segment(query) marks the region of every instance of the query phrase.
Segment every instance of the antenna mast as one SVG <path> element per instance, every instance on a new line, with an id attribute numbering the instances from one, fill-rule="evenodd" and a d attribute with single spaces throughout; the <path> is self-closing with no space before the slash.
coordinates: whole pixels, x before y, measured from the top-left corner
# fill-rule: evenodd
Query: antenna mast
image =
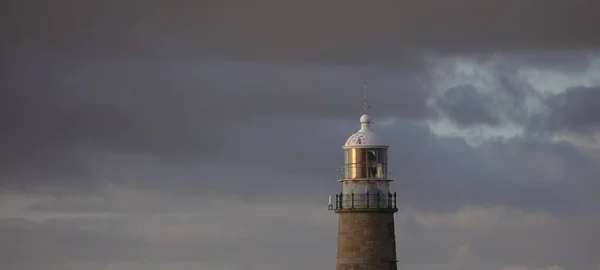
<path id="1" fill-rule="evenodd" d="M 367 114 L 370 107 L 368 104 L 367 97 L 367 84 L 365 81 L 364 86 L 364 95 L 363 99 L 364 103 L 364 114 Z"/>

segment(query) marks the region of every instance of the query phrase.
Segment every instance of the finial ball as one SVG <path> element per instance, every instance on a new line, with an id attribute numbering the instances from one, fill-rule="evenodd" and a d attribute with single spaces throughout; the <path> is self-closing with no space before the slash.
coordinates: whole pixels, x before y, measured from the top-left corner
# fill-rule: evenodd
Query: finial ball
<path id="1" fill-rule="evenodd" d="M 360 123 L 365 123 L 363 124 L 370 123 L 371 123 L 371 117 L 367 114 L 363 114 L 360 118 Z"/>

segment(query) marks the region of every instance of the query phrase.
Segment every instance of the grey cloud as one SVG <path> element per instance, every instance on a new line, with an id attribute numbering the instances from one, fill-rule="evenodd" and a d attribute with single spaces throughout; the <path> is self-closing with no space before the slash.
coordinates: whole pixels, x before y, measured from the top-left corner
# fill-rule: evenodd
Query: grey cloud
<path id="1" fill-rule="evenodd" d="M 598 55 L 596 49 L 584 49 L 580 48 L 566 49 L 545 49 L 541 47 L 530 50 L 500 50 L 488 52 L 467 51 L 467 52 L 455 54 L 446 54 L 442 53 L 434 54 L 430 53 L 425 55 L 429 57 L 435 56 L 446 57 L 455 57 L 459 59 L 469 60 L 480 64 L 497 59 L 503 59 L 510 64 L 506 70 L 516 69 L 518 68 L 525 69 L 546 70 L 555 71 L 567 74 L 575 74 L 589 70 L 593 65 L 594 61 Z"/>
<path id="2" fill-rule="evenodd" d="M 29 182 L 31 191 L 45 187 L 69 189 L 84 182 L 96 190 L 110 183 L 122 186 L 158 189 L 196 197 L 212 193 L 241 195 L 250 200 L 264 196 L 286 196 L 292 200 L 309 199 L 325 202 L 327 195 L 337 192 L 336 170 L 342 161 L 341 144 L 356 127 L 355 121 L 336 126 L 335 122 L 296 121 L 291 123 L 277 122 L 278 129 L 272 130 L 266 128 L 267 122 L 258 123 L 255 129 L 242 126 L 227 139 L 230 143 L 218 156 L 183 159 L 171 159 L 90 149 L 77 160 L 89 173 L 76 178 L 55 180 L 49 177 L 34 177 L 14 184 L 15 178 L 5 178 L 5 184 L 22 185 Z M 480 146 L 470 146 L 463 139 L 433 135 L 428 128 L 421 125 L 403 121 L 392 125 L 376 127 L 391 145 L 390 156 L 394 190 L 398 192 L 401 203 L 420 209 L 453 210 L 465 204 L 502 204 L 529 209 L 565 212 L 593 212 L 593 200 L 580 189 L 593 182 L 595 160 L 571 145 L 548 142 L 537 142 L 535 138 L 489 141 Z M 235 140 L 241 133 L 244 140 Z"/>
<path id="3" fill-rule="evenodd" d="M 460 58 L 451 58 L 453 61 L 442 60 L 440 64 L 433 68 L 433 79 L 442 87 L 450 81 L 463 81 L 467 82 L 456 86 L 452 84 L 441 90 L 432 99 L 434 106 L 460 127 L 468 127 L 481 125 L 498 126 L 510 124 L 522 126 L 526 124 L 531 117 L 543 109 L 545 98 L 541 91 L 532 87 L 519 72 L 521 70 L 520 61 L 514 59 L 515 55 L 493 54 L 485 57 L 475 56 Z M 466 71 L 459 64 L 470 66 L 472 70 Z M 433 61 L 432 65 L 441 61 Z"/>
<path id="4" fill-rule="evenodd" d="M 357 78 L 341 84 L 336 78 L 357 76 L 361 70 L 354 68 L 317 67 L 315 72 L 298 67 L 281 68 L 251 64 L 176 64 L 167 62 L 160 68 L 128 62 L 120 65 L 110 62 L 91 66 L 68 65 L 63 62 L 43 61 L 38 66 L 25 60 L 23 70 L 14 70 L 10 86 L 24 96 L 7 96 L 10 110 L 3 116 L 6 127 L 16 122 L 3 142 L 11 155 L 5 155 L 4 171 L 12 173 L 3 179 L 3 185 L 31 190 L 43 187 L 76 188 L 81 186 L 95 189 L 109 183 L 127 186 L 159 188 L 193 194 L 217 192 L 260 196 L 266 194 L 284 194 L 294 197 L 322 197 L 336 190 L 336 170 L 341 164 L 341 145 L 357 128 L 357 120 L 349 117 L 360 115 L 361 83 Z M 409 87 L 419 84 L 408 78 L 367 68 L 371 78 L 373 113 L 380 120 L 390 117 L 400 118 L 394 125 L 376 125 L 392 146 L 392 166 L 402 200 L 418 208 L 455 208 L 464 203 L 506 203 L 538 209 L 578 209 L 581 205 L 577 183 L 569 182 L 569 173 L 577 172 L 570 161 L 574 152 L 543 153 L 531 160 L 542 160 L 547 155 L 564 163 L 566 169 L 550 174 L 537 168 L 528 169 L 514 162 L 526 154 L 515 147 L 518 142 L 500 142 L 498 148 L 471 147 L 461 139 L 435 136 L 427 127 L 411 122 L 432 117 L 425 102 L 428 90 Z M 19 78 L 29 68 L 49 78 L 45 89 L 56 93 L 36 100 L 38 90 Z M 400 102 L 412 103 L 413 107 L 392 106 Z M 238 80 L 229 80 L 228 72 L 238 74 Z M 589 165 L 578 167 L 592 176 Z M 522 98 L 519 94 L 508 93 L 503 96 Z M 560 203 L 552 198 L 563 198 L 570 203 Z M 554 144 L 547 142 L 541 146 L 551 148 Z M 514 149 L 512 153 L 499 150 L 503 148 Z M 209 87 L 196 91 L 196 85 Z M 541 190 L 551 195 L 541 196 Z"/>
<path id="5" fill-rule="evenodd" d="M 252 63 L 229 63 L 194 60 L 141 62 L 113 59 L 85 59 L 75 54 L 56 54 L 47 53 L 39 55 L 21 54 L 9 58 L 4 64 L 13 68 L 2 74 L 6 89 L 2 94 L 2 113 L 0 120 L 4 131 L 1 138 L 7 154 L 3 156 L 3 171 L 12 178 L 31 179 L 43 177 L 45 183 L 52 183 L 51 177 L 67 181 L 89 173 L 85 153 L 97 150 L 138 154 L 179 160 L 185 164 L 187 158 L 223 159 L 229 150 L 240 152 L 240 157 L 227 156 L 238 160 L 250 149 L 246 148 L 262 140 L 266 151 L 275 151 L 274 146 L 282 147 L 284 138 L 301 140 L 300 135 L 318 140 L 314 135 L 327 133 L 327 125 L 361 112 L 362 82 L 368 80 L 375 93 L 373 98 L 374 110 L 383 117 L 401 117 L 423 119 L 435 117 L 425 102 L 429 91 L 421 87 L 414 77 L 401 76 L 374 68 L 310 66 L 276 66 Z M 303 123 L 293 119 L 318 119 L 327 119 L 313 127 L 295 128 Z M 27 180 L 16 185 L 24 186 L 34 184 L 33 180 Z M 240 149 L 229 149 L 232 144 L 239 145 Z M 340 82 L 339 77 L 353 78 Z M 273 125 L 279 125 L 278 129 L 271 131 Z M 338 146 L 345 138 L 339 138 Z"/>
<path id="6" fill-rule="evenodd" d="M 595 120 L 595 105 L 600 104 L 598 98 L 598 86 L 581 86 L 571 87 L 560 93 L 548 93 L 546 89 L 535 89 L 519 72 L 522 68 L 520 64 L 530 60 L 522 60 L 523 56 L 518 54 L 502 54 L 494 56 L 465 57 L 464 59 L 455 58 L 455 60 L 473 66 L 475 70 L 466 72 L 453 62 L 440 64 L 435 70 L 433 78 L 443 85 L 444 79 L 450 77 L 455 78 L 459 81 L 467 81 L 471 83 L 449 87 L 432 96 L 432 104 L 445 116 L 459 127 L 472 127 L 484 125 L 497 127 L 507 125 L 514 125 L 524 127 L 527 134 L 533 135 L 554 134 L 562 132 L 569 132 L 585 136 L 593 135 L 597 128 L 597 124 Z M 549 63 L 545 67 L 552 68 L 553 57 L 548 55 L 529 63 L 529 68 L 544 68 L 544 64 L 534 64 L 548 57 Z M 571 56 L 580 60 L 567 61 L 566 66 L 576 63 L 582 63 L 580 54 L 574 52 Z M 578 74 L 590 71 L 580 69 Z"/>
<path id="7" fill-rule="evenodd" d="M 46 187 L 74 188 L 85 187 L 99 188 L 108 183 L 130 186 L 162 188 L 195 194 L 213 191 L 258 196 L 265 193 L 315 197 L 324 196 L 336 189 L 336 170 L 341 162 L 341 143 L 358 128 L 356 118 L 361 112 L 361 78 L 355 75 L 365 71 L 369 77 L 374 116 L 381 121 L 390 116 L 417 120 L 432 117 L 425 102 L 430 92 L 420 87 L 414 78 L 392 74 L 380 70 L 348 67 L 313 67 L 317 71 L 307 71 L 308 67 L 284 67 L 245 63 L 168 62 L 149 66 L 136 62 L 111 60 L 87 65 L 71 55 L 62 56 L 63 62 L 47 56 L 26 58 L 7 77 L 14 91 L 5 92 L 3 121 L 7 130 L 3 142 L 9 154 L 5 156 L 3 185 L 31 190 Z M 499 202 L 536 208 L 577 209 L 580 204 L 576 184 L 568 182 L 519 182 L 524 179 L 573 178 L 567 172 L 578 173 L 576 178 L 594 175 L 587 165 L 549 176 L 546 172 L 528 171 L 508 161 L 518 159 L 522 152 L 506 153 L 497 149 L 515 147 L 513 142 L 502 143 L 491 152 L 469 146 L 461 139 L 434 136 L 427 128 L 400 120 L 390 126 L 377 126 L 390 142 L 397 185 L 404 201 L 423 208 L 454 207 L 463 203 Z M 43 92 L 25 78 L 28 70 L 46 81 Z M 549 155 L 569 165 L 570 152 Z M 501 96 L 522 99 L 525 94 L 507 92 Z M 557 203 L 551 197 L 568 199 L 568 204 Z M 338 82 L 338 77 L 354 77 L 350 82 Z M 237 80 L 230 80 L 228 73 L 235 73 Z M 538 196 L 541 189 L 552 196 Z M 413 106 L 396 106 L 399 102 Z M 196 85 L 209 87 L 196 90 Z M 554 147 L 550 142 L 543 147 Z"/>
<path id="8" fill-rule="evenodd" d="M 18 199 L 27 200 L 27 195 L 16 199 L 3 200 L 2 216 L 23 217 L 18 223 L 13 219 L 0 219 L 0 235 L 11 234 L 9 238 L 0 245 L 0 249 L 9 251 L 10 257 L 0 256 L 3 264 L 34 264 L 31 269 L 38 269 L 35 264 L 54 264 L 73 262 L 110 263 L 151 263 L 157 265 L 166 263 L 197 262 L 219 265 L 237 265 L 259 266 L 265 264 L 304 267 L 312 264 L 317 267 L 328 264 L 320 250 L 301 252 L 310 242 L 328 240 L 322 247 L 335 247 L 335 220 L 322 217 L 334 217 L 326 209 L 306 200 L 298 200 L 293 204 L 282 195 L 280 200 L 264 199 L 260 202 L 249 202 L 240 200 L 234 196 L 183 196 L 156 190 L 152 191 L 136 189 L 110 188 L 95 198 L 106 206 L 102 212 L 121 215 L 114 217 L 106 215 L 92 218 L 84 216 L 64 215 L 66 211 L 75 215 L 77 204 L 86 203 L 86 196 L 57 198 L 42 196 L 40 203 L 48 202 L 53 206 L 42 209 L 34 206 L 23 209 L 13 209 Z M 89 214 L 90 210 L 80 209 L 80 214 Z"/>
<path id="9" fill-rule="evenodd" d="M 481 93 L 472 85 L 461 86 L 453 87 L 445 91 L 440 99 L 436 103 L 437 106 L 446 116 L 462 126 L 481 125 L 483 124 L 495 126 L 501 124 L 501 120 L 496 110 L 494 102 L 489 95 Z"/>
<path id="10" fill-rule="evenodd" d="M 511 55 L 507 55 L 512 61 L 516 62 L 518 66 L 541 69 L 553 69 L 562 72 L 569 73 L 584 72 L 591 67 L 596 50 L 571 51 L 565 50 L 535 50 L 537 51 L 519 52 L 512 52 Z"/>
<path id="11" fill-rule="evenodd" d="M 127 214 L 118 218 L 66 218 L 52 213 L 60 213 L 64 209 L 72 211 L 70 204 L 77 204 L 86 198 L 55 198 L 39 202 L 64 201 L 51 209 L 19 212 L 25 219 L 0 219 L 0 235 L 9 234 L 15 242 L 3 241 L 0 247 L 14 256 L 8 257 L 1 256 L 2 262 L 13 267 L 21 264 L 24 269 L 39 269 L 43 265 L 47 266 L 71 263 L 100 264 L 109 269 L 117 269 L 118 264 L 129 264 L 134 270 L 151 264 L 159 269 L 168 269 L 182 263 L 204 263 L 227 269 L 253 269 L 260 266 L 293 269 L 328 269 L 335 263 L 335 231 L 336 215 L 310 200 L 280 200 L 276 198 L 264 198 L 259 202 L 245 202 L 232 197 L 185 197 L 160 191 L 117 189 L 101 194 L 103 200 L 118 206 L 111 211 Z M 517 208 L 497 206 L 466 206 L 453 211 L 419 211 L 404 207 L 396 216 L 400 266 L 406 269 L 432 268 L 436 265 L 454 269 L 500 269 L 504 266 L 527 266 L 531 268 L 557 264 L 569 270 L 587 269 L 596 263 L 595 251 L 599 242 L 590 236 L 598 235 L 598 216 L 581 215 L 563 216 L 537 211 L 523 211 Z M 18 200 L 3 201 L 5 211 Z M 32 219 L 38 218 L 49 213 L 48 219 L 34 223 Z M 154 205 L 167 205 L 161 209 L 153 209 Z"/>
<path id="12" fill-rule="evenodd" d="M 3 6 L 3 30 L 6 34 L 5 45 L 26 48 L 59 48 L 63 50 L 85 49 L 101 55 L 116 54 L 128 58 L 168 55 L 204 54 L 219 58 L 264 61 L 311 61 L 325 63 L 352 64 L 380 63 L 409 68 L 423 66 L 418 52 L 433 50 L 448 53 L 482 52 L 514 50 L 567 49 L 596 48 L 599 42 L 596 34 L 598 4 L 590 1 L 510 1 L 498 7 L 493 1 L 467 1 L 455 2 L 423 1 L 416 3 L 402 3 L 387 1 L 376 4 L 359 1 L 347 1 L 342 5 L 317 1 L 304 1 L 300 4 L 288 1 L 266 1 L 259 3 L 208 1 L 191 4 L 180 0 L 166 3 L 131 0 L 91 3 L 61 1 L 50 4 L 42 1 L 4 1 Z"/>
<path id="13" fill-rule="evenodd" d="M 598 129 L 600 121 L 598 118 L 598 106 L 600 103 L 600 87 L 589 87 L 581 86 L 579 87 L 573 87 L 568 89 L 564 92 L 551 96 L 546 99 L 547 110 L 545 114 L 540 114 L 531 119 L 528 127 L 530 132 L 543 131 L 565 131 L 583 134 L 589 134 Z"/>
<path id="14" fill-rule="evenodd" d="M 468 245 L 468 257 L 478 261 L 484 261 L 492 265 L 526 265 L 532 268 L 541 268 L 550 265 L 559 265 L 567 269 L 583 269 L 595 265 L 595 259 L 592 250 L 596 249 L 598 244 L 597 237 L 593 237 L 594 225 L 598 220 L 594 217 L 565 217 L 558 219 L 554 216 L 541 212 L 521 212 L 513 209 L 500 207 L 478 208 L 466 207 L 450 215 L 444 214 L 442 219 L 438 219 L 433 215 L 416 217 L 415 222 L 419 223 L 427 228 L 422 233 L 430 230 L 437 235 L 431 235 L 431 241 L 435 243 L 437 239 L 453 239 L 447 242 L 455 243 L 454 248 L 447 248 L 448 253 L 454 255 L 458 252 L 460 242 L 462 246 Z M 441 227 L 443 222 L 453 223 L 444 230 L 434 230 Z M 531 231 L 525 228 L 539 228 Z"/>
<path id="15" fill-rule="evenodd" d="M 532 258 L 546 258 L 553 256 L 552 264 L 561 265 L 568 269 L 583 269 L 594 265 L 597 259 L 593 258 L 595 251 L 598 247 L 598 239 L 595 235 L 594 223 L 588 222 L 580 222 L 582 223 L 556 228 L 545 228 L 529 233 L 523 231 L 519 232 L 515 230 L 497 230 L 495 237 L 483 237 L 478 243 L 473 246 L 477 257 L 498 264 L 505 263 L 509 261 L 516 265 L 532 265 Z M 527 238 L 538 239 L 535 244 L 531 243 L 525 243 L 507 250 L 500 247 L 510 245 L 523 238 Z M 542 260 L 538 259 L 539 263 L 534 263 L 535 266 L 540 267 L 548 266 L 547 263 L 541 263 Z M 486 241 L 496 241 L 497 245 L 494 247 L 485 244 Z M 547 247 L 539 249 L 533 246 L 539 246 Z M 554 234 L 555 231 L 562 231 L 558 234 Z"/>
<path id="16" fill-rule="evenodd" d="M 143 259 L 136 255 L 136 250 L 145 244 L 143 240 L 130 237 L 118 231 L 104 232 L 98 232 L 82 229 L 72 223 L 57 223 L 49 222 L 40 224 L 24 220 L 1 219 L 0 224 L 0 232 L 4 240 L 1 248 L 4 252 L 0 259 L 3 263 L 16 265 L 40 262 L 48 264 L 72 261 L 76 259 L 82 261 L 120 261 L 124 259 Z"/>
<path id="17" fill-rule="evenodd" d="M 588 199 L 594 195 L 582 193 L 580 188 L 584 186 L 594 190 L 593 181 L 579 172 L 595 172 L 594 165 L 597 160 L 587 155 L 586 152 L 571 145 L 542 141 L 538 138 L 518 137 L 509 140 L 503 139 L 486 140 L 479 146 L 468 145 L 464 139 L 433 135 L 427 128 L 409 128 L 405 122 L 403 131 L 397 127 L 386 129 L 382 133 L 397 134 L 399 139 L 390 149 L 390 162 L 393 170 L 394 186 L 399 193 L 402 203 L 421 209 L 455 209 L 466 204 L 504 204 L 529 209 L 565 212 L 596 211 Z"/>

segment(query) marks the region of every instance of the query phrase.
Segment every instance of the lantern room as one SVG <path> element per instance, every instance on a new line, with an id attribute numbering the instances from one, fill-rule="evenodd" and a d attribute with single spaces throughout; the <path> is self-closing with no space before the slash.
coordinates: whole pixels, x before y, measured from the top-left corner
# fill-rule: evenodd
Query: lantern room
<path id="1" fill-rule="evenodd" d="M 379 137 L 371 128 L 371 117 L 367 114 L 363 114 L 360 119 L 361 126 L 360 130 L 350 136 L 343 147 L 345 156 L 343 170 L 340 180 L 386 180 L 388 176 L 387 165 L 387 152 L 388 146 L 383 143 Z"/>

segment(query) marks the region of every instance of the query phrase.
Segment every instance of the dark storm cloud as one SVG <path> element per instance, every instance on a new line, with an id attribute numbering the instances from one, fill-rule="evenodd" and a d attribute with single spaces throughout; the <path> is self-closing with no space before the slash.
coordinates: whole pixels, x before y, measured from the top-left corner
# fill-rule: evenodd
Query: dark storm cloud
<path id="1" fill-rule="evenodd" d="M 481 125 L 494 126 L 498 127 L 507 124 L 513 124 L 525 127 L 528 133 L 551 132 L 559 132 L 566 131 L 589 135 L 598 128 L 595 109 L 600 102 L 600 92 L 597 86 L 583 86 L 571 87 L 559 93 L 548 93 L 546 89 L 536 89 L 519 72 L 523 67 L 536 70 L 547 69 L 562 72 L 588 72 L 592 57 L 589 53 L 577 52 L 570 54 L 556 52 L 556 54 L 542 53 L 533 53 L 526 55 L 521 53 L 511 54 L 467 56 L 437 66 L 437 71 L 444 76 L 460 81 L 467 81 L 473 83 L 450 87 L 433 96 L 433 105 L 445 116 L 460 127 L 471 127 Z M 457 67 L 457 62 L 473 68 L 472 74 Z M 564 62 L 563 66 L 556 65 Z"/>
<path id="2" fill-rule="evenodd" d="M 504 147 L 510 148 L 514 141 L 489 152 L 465 144 L 464 140 L 436 136 L 428 129 L 403 120 L 423 120 L 433 116 L 425 102 L 431 92 L 419 87 L 418 78 L 399 75 L 380 70 L 349 67 L 295 66 L 276 66 L 246 63 L 186 62 L 146 62 L 93 59 L 95 63 L 66 54 L 24 56 L 6 77 L 10 91 L 3 92 L 3 122 L 6 127 L 3 143 L 8 154 L 4 156 L 3 171 L 17 176 L 3 178 L 3 185 L 29 188 L 43 186 L 66 187 L 90 186 L 101 187 L 108 182 L 123 185 L 166 189 L 192 193 L 216 191 L 225 193 L 261 195 L 269 192 L 297 197 L 324 196 L 335 189 L 336 170 L 340 164 L 340 147 L 351 133 L 357 129 L 357 117 L 361 114 L 362 76 L 369 78 L 374 116 L 381 121 L 393 116 L 402 119 L 391 126 L 376 125 L 392 146 L 393 165 L 403 199 L 420 208 L 456 207 L 462 204 L 483 202 L 506 203 L 538 209 L 576 209 L 580 202 L 557 204 L 552 198 L 562 197 L 569 200 L 579 195 L 573 183 L 558 181 L 567 178 L 571 169 L 553 175 L 511 163 L 516 158 L 498 150 Z M 494 82 L 504 89 L 491 98 L 507 99 L 499 114 L 510 119 L 510 109 L 522 104 L 528 90 L 512 89 L 509 82 Z M 493 108 L 490 97 L 454 95 L 452 91 L 442 96 L 444 102 L 458 102 L 446 109 L 462 109 L 466 105 Z M 559 182 L 519 182 L 524 179 L 545 179 L 551 177 Z M 573 159 L 569 151 L 555 157 L 566 163 Z M 539 197 L 540 189 L 552 195 Z M 517 182 L 507 182 L 502 179 L 513 179 Z M 352 78 L 341 82 L 338 78 Z"/>
<path id="3" fill-rule="evenodd" d="M 344 64 L 364 64 L 374 62 L 412 68 L 420 66 L 423 61 L 413 53 L 429 50 L 451 53 L 483 51 L 597 48 L 600 42 L 595 32 L 600 21 L 596 15 L 600 8 L 600 4 L 595 1 L 580 0 L 566 1 L 552 0 L 506 1 L 499 5 L 493 1 L 432 1 L 406 2 L 384 1 L 376 3 L 357 1 L 329 2 L 315 1 L 262 1 L 258 4 L 241 1 L 204 1 L 192 4 L 182 1 L 161 2 L 136 0 L 91 2 L 73 1 L 31 1 L 3 1 L 2 16 L 5 45 L 43 49 L 86 50 L 105 55 L 120 55 L 127 58 L 145 57 L 166 54 L 188 55 L 198 53 L 233 59 L 245 59 L 261 61 L 309 61 Z"/>
<path id="4" fill-rule="evenodd" d="M 580 86 L 578 87 L 572 87 L 563 92 L 548 97 L 546 101 L 547 109 L 546 114 L 537 115 L 531 120 L 528 129 L 533 132 L 538 131 L 556 131 L 560 132 L 565 131 L 577 133 L 581 135 L 589 135 L 596 131 L 600 128 L 600 106 L 600 87 L 588 87 Z"/>
<path id="5" fill-rule="evenodd" d="M 592 63 L 593 56 L 597 50 L 583 50 L 579 51 L 559 50 L 535 50 L 537 51 L 517 52 L 511 53 L 511 55 L 505 56 L 509 58 L 518 65 L 522 67 L 552 69 L 567 73 L 576 72 L 584 72 L 589 68 Z"/>
<path id="6" fill-rule="evenodd" d="M 439 136 L 433 134 L 425 127 L 419 128 L 403 122 L 403 128 L 396 127 L 380 131 L 385 134 L 395 134 L 396 139 L 391 142 L 390 159 L 394 189 L 398 191 L 403 204 L 408 204 L 419 209 L 454 209 L 463 205 L 479 204 L 488 205 L 503 204 L 528 209 L 564 212 L 593 211 L 588 202 L 595 192 L 583 193 L 580 189 L 582 185 L 590 189 L 597 188 L 589 177 L 583 177 L 582 172 L 594 172 L 596 160 L 570 144 L 560 144 L 540 140 L 536 138 L 518 137 L 510 139 L 491 139 L 478 146 L 470 146 L 463 138 Z"/>
<path id="7" fill-rule="evenodd" d="M 256 63 L 158 60 L 136 61 L 117 59 L 101 59 L 75 53 L 47 52 L 36 54 L 26 53 L 11 55 L 3 64 L 8 70 L 1 75 L 5 89 L 2 93 L 2 114 L 0 118 L 4 132 L 0 138 L 6 153 L 3 157 L 3 173 L 22 179 L 48 178 L 52 175 L 65 182 L 89 172 L 89 166 L 83 164 L 86 151 L 101 151 L 147 155 L 163 158 L 224 160 L 234 162 L 250 158 L 243 153 L 273 151 L 277 147 L 285 147 L 287 140 L 309 138 L 317 142 L 330 124 L 361 113 L 362 81 L 369 80 L 374 93 L 375 111 L 383 117 L 400 117 L 423 119 L 435 117 L 425 102 L 430 92 L 418 84 L 419 74 L 413 76 L 399 75 L 374 68 L 307 66 L 276 66 Z M 264 142 L 263 150 L 247 148 L 258 143 Z M 25 180 L 17 185 L 26 185 L 36 183 Z M 240 141 L 238 150 L 229 148 Z M 45 179 L 43 183 L 54 183 Z M 336 145 L 343 143 L 343 137 Z"/>
<path id="8" fill-rule="evenodd" d="M 435 66 L 434 79 L 438 77 L 442 78 L 439 83 L 444 84 L 444 78 L 452 78 L 448 81 L 468 82 L 445 89 L 433 96 L 433 105 L 450 120 L 461 127 L 468 127 L 481 125 L 494 126 L 499 126 L 507 124 L 525 125 L 529 120 L 529 118 L 540 110 L 540 104 L 544 104 L 544 96 L 519 74 L 520 66 L 523 60 L 511 55 L 506 56 L 502 54 L 498 55 L 493 54 L 485 56 L 468 56 L 464 58 L 453 58 L 454 61 L 446 61 Z M 472 70 L 466 71 L 459 64 L 468 66 Z M 529 65 L 537 65 L 534 61 Z"/>
<path id="9" fill-rule="evenodd" d="M 501 123 L 499 116 L 494 107 L 494 103 L 490 96 L 479 92 L 473 85 L 465 85 L 451 88 L 445 91 L 441 99 L 437 101 L 437 106 L 446 116 L 462 126 L 479 125 L 483 124 L 492 125 L 497 125 Z"/>

